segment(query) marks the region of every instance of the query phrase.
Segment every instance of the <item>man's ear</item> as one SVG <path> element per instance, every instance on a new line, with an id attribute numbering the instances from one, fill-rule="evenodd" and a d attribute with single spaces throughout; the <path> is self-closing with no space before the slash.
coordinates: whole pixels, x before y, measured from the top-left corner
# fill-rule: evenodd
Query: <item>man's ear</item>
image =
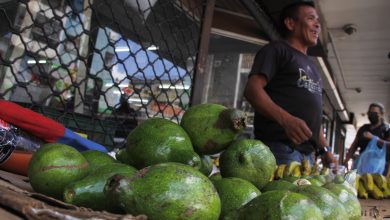
<path id="1" fill-rule="evenodd" d="M 288 17 L 284 19 L 284 23 L 286 27 L 289 31 L 293 31 L 295 24 L 295 22 L 293 18 Z"/>

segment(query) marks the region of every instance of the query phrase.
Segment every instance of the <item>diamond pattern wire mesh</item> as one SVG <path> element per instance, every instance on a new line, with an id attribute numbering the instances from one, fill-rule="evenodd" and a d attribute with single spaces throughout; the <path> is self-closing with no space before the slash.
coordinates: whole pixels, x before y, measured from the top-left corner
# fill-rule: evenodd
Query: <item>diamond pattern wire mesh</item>
<path id="1" fill-rule="evenodd" d="M 151 117 L 163 117 L 178 122 L 189 104 L 204 4 L 204 0 L 29 0 L 0 2 L 0 98 L 15 102 L 60 122 L 72 130 L 86 134 L 88 138 L 109 147 L 113 147 L 124 143 L 124 138 L 140 122 Z"/>

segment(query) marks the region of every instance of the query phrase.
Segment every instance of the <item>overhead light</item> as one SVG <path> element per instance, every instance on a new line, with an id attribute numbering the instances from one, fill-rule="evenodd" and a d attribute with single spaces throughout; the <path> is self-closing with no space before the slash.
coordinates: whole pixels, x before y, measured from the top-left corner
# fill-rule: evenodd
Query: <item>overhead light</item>
<path id="1" fill-rule="evenodd" d="M 158 86 L 160 87 L 158 88 L 163 89 L 182 89 L 187 90 L 191 87 L 188 85 L 183 85 L 185 86 L 179 85 L 173 85 L 167 84 L 163 84 Z"/>
<path id="2" fill-rule="evenodd" d="M 129 86 L 126 84 L 119 84 L 118 87 L 122 88 L 127 87 Z M 114 85 L 113 83 L 106 83 L 105 85 L 106 87 L 110 87 Z"/>
<path id="3" fill-rule="evenodd" d="M 160 49 L 159 48 L 159 47 L 155 45 L 152 45 L 148 47 L 147 50 L 152 51 Z"/>
<path id="4" fill-rule="evenodd" d="M 115 52 L 129 52 L 130 50 L 130 48 L 128 47 L 116 47 L 115 50 Z"/>
<path id="5" fill-rule="evenodd" d="M 139 98 L 130 98 L 129 97 L 128 102 L 136 102 L 146 104 L 148 103 L 148 100 L 146 99 L 142 99 L 142 100 Z"/>
<path id="6" fill-rule="evenodd" d="M 27 60 L 27 64 L 36 64 L 36 60 Z M 39 60 L 38 63 L 43 64 L 47 63 L 47 60 Z"/>

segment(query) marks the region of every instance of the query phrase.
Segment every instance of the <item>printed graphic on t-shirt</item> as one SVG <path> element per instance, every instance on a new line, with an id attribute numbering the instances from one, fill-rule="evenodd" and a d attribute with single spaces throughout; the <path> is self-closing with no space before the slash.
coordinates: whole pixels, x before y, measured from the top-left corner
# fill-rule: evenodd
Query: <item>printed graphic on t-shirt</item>
<path id="1" fill-rule="evenodd" d="M 313 75 L 312 70 L 309 65 L 308 67 L 307 65 L 306 70 L 299 68 L 299 72 L 300 76 L 298 80 L 297 81 L 297 86 L 301 88 L 305 88 L 312 93 L 322 95 L 321 87 L 320 85 L 320 81 L 315 81 L 309 77 L 311 76 L 309 75 Z"/>

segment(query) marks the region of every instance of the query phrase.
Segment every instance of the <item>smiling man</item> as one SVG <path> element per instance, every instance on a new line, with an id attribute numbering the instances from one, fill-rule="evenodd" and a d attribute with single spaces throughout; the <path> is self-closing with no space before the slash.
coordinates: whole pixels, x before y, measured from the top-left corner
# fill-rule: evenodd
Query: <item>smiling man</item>
<path id="1" fill-rule="evenodd" d="M 245 97 L 255 109 L 254 131 L 255 137 L 268 145 L 275 156 L 278 164 L 287 164 L 293 161 L 301 162 L 304 158 L 312 163 L 316 152 L 321 157 L 324 165 L 328 166 L 332 163 L 336 163 L 332 154 L 327 151 L 327 144 L 321 127 L 322 117 L 322 81 L 315 64 L 307 55 L 308 48 L 317 44 L 321 28 L 318 14 L 313 3 L 304 1 L 292 4 L 284 8 L 281 14 L 281 27 L 285 40 L 271 43 L 265 46 L 257 53 L 244 93 Z"/>

